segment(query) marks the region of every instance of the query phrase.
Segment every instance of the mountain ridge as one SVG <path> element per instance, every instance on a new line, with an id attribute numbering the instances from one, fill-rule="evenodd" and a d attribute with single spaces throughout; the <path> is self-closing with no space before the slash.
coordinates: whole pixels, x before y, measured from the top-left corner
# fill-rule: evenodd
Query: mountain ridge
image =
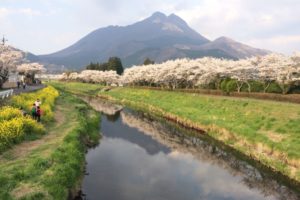
<path id="1" fill-rule="evenodd" d="M 194 58 L 209 56 L 222 58 L 237 59 L 258 55 L 266 55 L 269 51 L 253 48 L 225 37 L 221 37 L 213 41 L 211 41 L 194 30 L 181 18 L 174 14 L 166 15 L 160 12 L 155 12 L 150 17 L 127 26 L 109 26 L 97 29 L 88 34 L 69 47 L 53 53 L 45 55 L 40 55 L 36 57 L 30 56 L 38 59 L 45 64 L 54 64 L 58 66 L 64 66 L 69 69 L 81 69 L 90 62 L 105 62 L 110 56 L 119 56 L 124 62 L 124 66 L 127 67 L 134 65 L 142 64 L 143 60 L 148 57 L 156 62 L 162 62 L 171 59 L 181 58 L 185 57 Z"/>

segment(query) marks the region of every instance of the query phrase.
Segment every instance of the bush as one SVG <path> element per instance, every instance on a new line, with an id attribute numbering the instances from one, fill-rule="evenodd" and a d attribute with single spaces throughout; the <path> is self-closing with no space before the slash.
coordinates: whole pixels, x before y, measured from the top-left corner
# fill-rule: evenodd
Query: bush
<path id="1" fill-rule="evenodd" d="M 22 117 L 22 112 L 21 114 L 20 110 L 17 109 L 9 106 L 7 106 L 0 109 L 0 122 L 3 121 L 12 119 L 18 117 Z"/>
<path id="2" fill-rule="evenodd" d="M 234 79 L 230 80 L 229 80 L 226 85 L 226 92 L 230 93 L 231 92 L 237 91 L 237 84 L 236 80 L 232 80 Z"/>
<path id="3" fill-rule="evenodd" d="M 23 117 L 22 115 L 8 120 L 4 120 L 0 121 L 0 152 L 4 151 L 5 150 L 14 144 L 18 143 L 23 140 L 26 135 L 40 135 L 45 133 L 45 130 L 43 126 L 32 119 L 28 117 Z M 2 108 L 0 112 L 4 112 L 7 110 L 13 110 L 12 108 Z M 18 111 L 18 109 L 16 109 L 13 111 Z"/>
<path id="4" fill-rule="evenodd" d="M 276 82 L 272 82 L 268 88 L 266 92 L 269 93 L 280 93 L 281 95 L 282 91 L 282 90 Z"/>
<path id="5" fill-rule="evenodd" d="M 227 84 L 231 79 L 228 78 L 223 80 L 222 79 L 220 87 L 223 92 L 227 92 Z"/>
<path id="6" fill-rule="evenodd" d="M 34 120 L 29 117 L 24 117 L 23 120 L 23 125 L 24 133 L 27 135 L 41 135 L 45 133 L 45 129 L 43 125 L 39 123 L 38 123 Z"/>
<path id="7" fill-rule="evenodd" d="M 6 121 L 4 121 L 0 122 L 0 152 L 4 150 L 11 145 L 11 144 L 16 143 L 21 140 L 24 135 L 23 128 L 22 118 L 16 118 Z"/>
<path id="8" fill-rule="evenodd" d="M 248 81 L 248 84 L 249 82 L 251 88 L 251 92 L 262 92 L 264 91 L 264 87 L 263 83 L 260 83 L 262 82 L 251 80 L 253 81 Z M 244 83 L 241 89 L 241 92 L 249 92 L 248 89 L 248 85 L 245 83 Z"/>
<path id="9" fill-rule="evenodd" d="M 228 78 L 224 80 L 221 83 L 221 89 L 222 91 L 227 93 L 228 95 L 231 92 L 237 91 L 237 84 L 236 80 Z"/>

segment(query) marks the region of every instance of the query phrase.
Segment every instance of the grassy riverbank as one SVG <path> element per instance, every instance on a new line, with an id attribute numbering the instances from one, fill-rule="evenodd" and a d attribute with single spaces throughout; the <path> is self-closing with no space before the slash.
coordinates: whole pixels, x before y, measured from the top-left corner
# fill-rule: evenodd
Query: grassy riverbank
<path id="1" fill-rule="evenodd" d="M 55 83 L 56 87 L 62 87 L 70 91 L 74 91 L 74 85 L 77 93 L 104 97 L 136 108 L 142 110 L 148 111 L 192 128 L 204 130 L 209 135 L 227 144 L 241 152 L 259 161 L 275 170 L 280 172 L 295 180 L 300 181 L 300 104 L 286 103 L 248 99 L 192 94 L 176 92 L 160 91 L 142 89 L 122 88 L 116 88 L 107 92 L 100 92 L 101 86 L 79 83 Z M 96 86 L 98 91 L 94 92 L 89 88 L 95 88 Z"/>
<path id="2" fill-rule="evenodd" d="M 95 144 L 99 138 L 99 114 L 93 110 L 80 100 L 62 91 L 55 104 L 54 117 L 55 121 L 48 124 L 46 128 L 46 135 L 36 140 L 23 142 L 17 145 L 0 155 L 0 199 L 53 199 L 58 200 L 63 199 L 67 199 L 70 191 L 78 186 L 81 177 L 84 169 L 86 145 Z"/>

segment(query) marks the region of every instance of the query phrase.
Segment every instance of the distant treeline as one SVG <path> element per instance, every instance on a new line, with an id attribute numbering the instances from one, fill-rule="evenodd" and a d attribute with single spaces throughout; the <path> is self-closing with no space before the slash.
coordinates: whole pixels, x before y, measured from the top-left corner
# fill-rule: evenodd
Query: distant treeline
<path id="1" fill-rule="evenodd" d="M 101 63 L 95 63 L 91 62 L 90 64 L 86 66 L 86 69 L 91 70 L 108 71 L 110 70 L 118 72 L 116 73 L 120 75 L 124 72 L 122 71 L 124 71 L 121 59 L 117 57 L 110 57 L 108 61 L 109 62 Z"/>

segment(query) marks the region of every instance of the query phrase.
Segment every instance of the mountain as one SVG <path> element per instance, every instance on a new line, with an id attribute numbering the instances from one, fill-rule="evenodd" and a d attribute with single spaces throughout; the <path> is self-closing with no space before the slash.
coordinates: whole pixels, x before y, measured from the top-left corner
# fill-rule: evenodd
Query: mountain
<path id="1" fill-rule="evenodd" d="M 38 58 L 42 63 L 51 64 L 51 68 L 56 65 L 59 70 L 61 65 L 69 69 L 81 69 L 90 62 L 103 62 L 107 61 L 109 57 L 116 56 L 121 57 L 124 67 L 129 67 L 135 64 L 141 64 L 147 56 L 157 62 L 162 62 L 167 60 L 186 57 L 193 58 L 208 56 L 223 58 L 236 59 L 257 55 L 263 55 L 268 53 L 267 51 L 256 49 L 250 47 L 226 38 L 220 38 L 214 41 L 209 40 L 190 28 L 186 22 L 179 17 L 173 14 L 167 16 L 161 12 L 157 12 L 148 18 L 128 26 L 111 26 L 95 30 L 74 44 L 60 51 L 51 54 L 36 56 L 32 55 L 30 56 L 35 62 Z"/>
<path id="2" fill-rule="evenodd" d="M 200 47 L 201 50 L 209 50 L 218 49 L 223 51 L 227 53 L 227 55 L 234 57 L 239 59 L 257 55 L 265 55 L 272 52 L 269 51 L 255 48 L 249 46 L 235 41 L 229 38 L 223 36 L 223 37 L 218 38 L 215 40 L 211 42 L 205 44 Z"/>

